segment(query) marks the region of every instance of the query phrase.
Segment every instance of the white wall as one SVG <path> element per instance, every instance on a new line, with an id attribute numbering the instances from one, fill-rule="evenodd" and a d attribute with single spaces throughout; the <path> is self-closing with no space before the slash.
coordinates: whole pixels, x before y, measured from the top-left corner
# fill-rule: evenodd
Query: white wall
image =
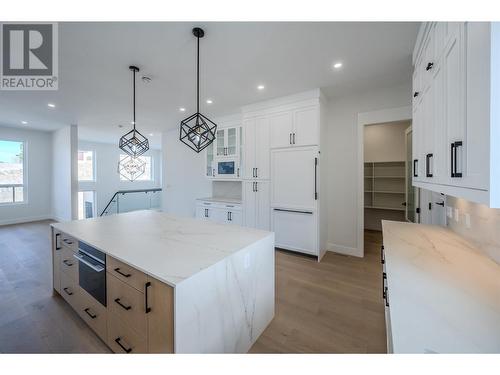
<path id="1" fill-rule="evenodd" d="M 65 221 L 77 219 L 77 144 L 78 130 L 77 126 L 73 125 L 56 130 L 52 134 L 52 214 L 54 219 L 58 221 Z"/>
<path id="2" fill-rule="evenodd" d="M 412 122 L 408 121 L 402 121 L 404 122 L 387 123 L 364 126 L 364 161 L 375 162 L 402 161 L 406 161 L 406 145 L 405 132 Z"/>
<path id="3" fill-rule="evenodd" d="M 52 136 L 50 132 L 45 132 L 33 130 L 4 127 L 0 127 L 0 139 L 7 140 L 26 141 L 26 163 L 25 179 L 26 188 L 24 192 L 27 196 L 27 201 L 10 205 L 0 205 L 0 225 L 46 219 L 51 217 L 52 152 Z"/>
<path id="4" fill-rule="evenodd" d="M 84 151 L 94 151 L 95 163 L 95 182 L 79 181 L 78 186 L 79 190 L 84 191 L 88 190 L 95 191 L 96 207 L 96 216 L 100 215 L 103 210 L 116 191 L 121 190 L 131 190 L 157 188 L 162 187 L 161 165 L 162 163 L 160 150 L 150 150 L 143 155 L 147 156 L 151 156 L 153 165 L 153 181 L 122 181 L 117 171 L 117 167 L 120 157 L 123 153 L 116 144 L 102 143 L 92 142 L 81 140 L 78 143 L 78 149 Z"/>
<path id="5" fill-rule="evenodd" d="M 331 100 L 327 104 L 328 140 L 328 216 L 328 249 L 347 254 L 358 254 L 357 247 L 358 209 L 357 194 L 359 181 L 358 176 L 358 113 L 373 111 L 383 109 L 407 106 L 411 104 L 411 86 L 409 77 L 407 85 L 387 88 L 381 88 Z"/>
<path id="6" fill-rule="evenodd" d="M 212 185 L 210 180 L 205 177 L 205 151 L 198 154 L 179 141 L 179 131 L 177 129 L 162 133 L 163 174 L 165 183 L 163 188 L 162 205 L 164 211 L 182 216 L 195 217 L 195 199 L 200 198 L 207 197 L 212 195 Z"/>

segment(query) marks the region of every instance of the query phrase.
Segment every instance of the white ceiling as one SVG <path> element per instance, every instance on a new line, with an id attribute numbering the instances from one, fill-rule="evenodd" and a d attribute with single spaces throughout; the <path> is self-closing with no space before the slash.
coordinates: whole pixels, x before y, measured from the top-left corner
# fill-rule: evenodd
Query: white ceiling
<path id="1" fill-rule="evenodd" d="M 358 90 L 402 84 L 411 80 L 411 54 L 418 30 L 418 23 L 349 23 L 337 22 L 319 23 L 259 22 L 239 23 L 126 23 L 59 23 L 59 91 L 0 91 L 0 125 L 26 127 L 51 130 L 70 124 L 79 124 L 82 139 L 116 142 L 119 136 L 131 125 L 131 74 L 127 67 L 133 63 L 141 68 L 140 74 L 151 76 L 152 82 L 146 85 L 139 81 L 137 88 L 137 127 L 158 147 L 161 132 L 178 126 L 180 120 L 195 112 L 195 52 L 196 40 L 191 32 L 192 27 L 201 25 L 205 30 L 205 37 L 201 41 L 201 112 L 213 117 L 236 112 L 240 106 L 251 103 L 319 87 L 331 98 Z M 340 61 L 344 64 L 340 70 L 332 70 L 332 63 Z M 47 107 L 48 101 L 57 104 L 53 110 Z M 265 84 L 265 89 L 260 91 L 255 88 L 259 84 Z M 213 105 L 204 104 L 207 98 L 213 99 Z M 187 112 L 179 113 L 179 107 L 185 107 Z M 28 125 L 21 125 L 21 120 L 28 121 Z M 126 126 L 122 129 L 118 128 L 119 123 Z"/>

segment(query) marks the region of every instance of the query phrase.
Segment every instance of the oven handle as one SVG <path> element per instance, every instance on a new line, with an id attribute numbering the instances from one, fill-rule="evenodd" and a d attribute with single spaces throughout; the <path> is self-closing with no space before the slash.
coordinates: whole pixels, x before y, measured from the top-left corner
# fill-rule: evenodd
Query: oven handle
<path id="1" fill-rule="evenodd" d="M 73 256 L 78 260 L 84 264 L 88 266 L 92 269 L 97 272 L 100 272 L 104 271 L 104 267 L 99 265 L 95 265 L 84 259 L 84 256 L 79 254 L 74 254 Z"/>

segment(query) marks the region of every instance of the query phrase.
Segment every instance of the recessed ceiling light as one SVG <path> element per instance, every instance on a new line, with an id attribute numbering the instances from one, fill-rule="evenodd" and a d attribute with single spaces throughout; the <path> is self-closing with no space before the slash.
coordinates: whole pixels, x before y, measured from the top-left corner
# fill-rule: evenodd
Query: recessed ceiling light
<path id="1" fill-rule="evenodd" d="M 55 108 L 55 104 L 51 103 L 46 104 L 49 106 L 47 107 L 54 108 Z"/>
<path id="2" fill-rule="evenodd" d="M 154 134 L 153 133 L 149 133 L 149 136 L 153 136 Z"/>
<path id="3" fill-rule="evenodd" d="M 257 88 L 259 90 L 264 90 L 265 86 L 263 85 L 258 85 Z"/>
<path id="4" fill-rule="evenodd" d="M 207 99 L 206 102 L 207 104 L 211 104 L 214 102 L 210 99 Z"/>
<path id="5" fill-rule="evenodd" d="M 340 62 L 336 62 L 338 63 L 334 63 L 333 68 L 338 69 L 342 67 L 342 63 Z"/>
<path id="6" fill-rule="evenodd" d="M 180 106 L 179 111 L 184 112 L 187 110 L 183 107 L 181 107 Z"/>
<path id="7" fill-rule="evenodd" d="M 28 124 L 28 122 L 26 121 L 22 121 L 20 122 L 24 125 Z"/>

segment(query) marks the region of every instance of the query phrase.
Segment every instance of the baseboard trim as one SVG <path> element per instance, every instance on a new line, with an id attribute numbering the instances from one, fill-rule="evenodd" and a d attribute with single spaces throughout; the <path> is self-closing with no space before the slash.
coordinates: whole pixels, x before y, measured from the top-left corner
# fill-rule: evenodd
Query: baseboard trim
<path id="1" fill-rule="evenodd" d="M 361 250 L 357 248 L 340 245 L 332 243 L 328 243 L 327 246 L 327 251 L 329 251 L 341 254 L 359 257 L 363 257 L 364 255 L 362 249 Z"/>
<path id="2" fill-rule="evenodd" d="M 14 219 L 0 220 L 0 226 L 7 225 L 17 224 L 33 222 L 37 221 L 55 219 L 50 215 L 40 215 L 42 216 L 23 217 Z"/>

